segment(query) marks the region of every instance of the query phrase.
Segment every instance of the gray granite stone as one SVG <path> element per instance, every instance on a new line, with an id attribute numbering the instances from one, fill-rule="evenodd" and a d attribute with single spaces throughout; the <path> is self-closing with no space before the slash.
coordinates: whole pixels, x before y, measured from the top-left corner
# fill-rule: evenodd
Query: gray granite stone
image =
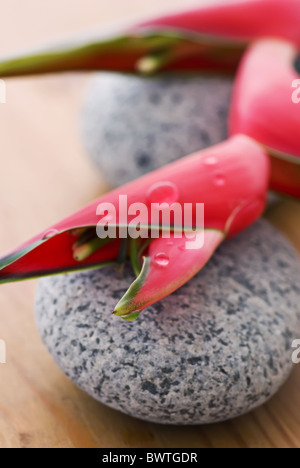
<path id="1" fill-rule="evenodd" d="M 230 78 L 190 75 L 164 75 L 157 77 L 145 78 L 127 75 L 102 73 L 96 75 L 91 86 L 83 109 L 82 126 L 83 140 L 88 153 L 99 167 L 109 183 L 113 186 L 119 186 L 179 158 L 223 141 L 227 138 L 227 119 L 232 89 L 232 82 Z"/>
<path id="2" fill-rule="evenodd" d="M 45 279 L 40 282 L 36 302 L 37 325 L 43 340 L 56 362 L 74 383 L 104 404 L 138 418 L 164 424 L 193 425 L 221 421 L 241 415 L 266 402 L 284 383 L 292 368 L 292 341 L 300 336 L 300 269 L 297 254 L 285 239 L 267 221 L 261 221 L 236 238 L 225 243 L 203 271 L 176 293 L 146 310 L 137 322 L 127 323 L 111 315 L 115 305 L 133 279 L 129 267 L 123 276 L 111 269 Z"/>

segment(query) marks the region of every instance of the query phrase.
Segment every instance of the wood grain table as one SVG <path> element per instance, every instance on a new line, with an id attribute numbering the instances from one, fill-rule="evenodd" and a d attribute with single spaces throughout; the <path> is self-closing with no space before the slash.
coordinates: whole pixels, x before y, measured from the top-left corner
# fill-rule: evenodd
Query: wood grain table
<path id="1" fill-rule="evenodd" d="M 54 363 L 42 343 L 35 327 L 33 311 L 36 282 L 31 282 L 1 286 L 0 291 L 0 339 L 5 340 L 7 348 L 7 364 L 0 365 L 0 447 L 13 448 L 21 447 L 44 448 L 103 447 L 112 448 L 135 447 L 151 448 L 242 447 L 300 447 L 300 366 L 296 367 L 287 384 L 268 404 L 248 415 L 227 423 L 203 427 L 165 427 L 138 421 L 102 406 L 80 391 L 68 380 Z M 80 106 L 89 75 L 69 74 L 69 75 L 38 78 L 15 79 L 7 82 L 7 104 L 0 104 L 0 248 L 2 253 L 82 206 L 105 190 L 105 183 L 91 165 L 81 145 L 79 127 Z M 45 0 L 41 2 L 37 0 L 0 0 L 1 23 L 0 34 L 0 54 L 40 42 L 44 42 L 71 32 L 94 28 L 109 22 L 161 10 L 167 7 L 183 5 L 183 0 L 152 0 L 147 3 L 140 0 Z M 300 204 L 292 201 L 283 201 L 268 216 L 292 241 L 300 253 Z"/>

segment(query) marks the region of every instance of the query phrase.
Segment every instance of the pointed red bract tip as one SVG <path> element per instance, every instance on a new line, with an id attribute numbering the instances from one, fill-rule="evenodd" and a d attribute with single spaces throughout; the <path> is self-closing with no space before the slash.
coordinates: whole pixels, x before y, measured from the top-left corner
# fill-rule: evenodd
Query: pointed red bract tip
<path id="1" fill-rule="evenodd" d="M 208 230 L 196 233 L 194 241 L 184 237 L 176 240 L 173 236 L 169 239 L 158 238 L 152 242 L 149 250 L 148 257 L 144 257 L 144 264 L 141 274 L 115 308 L 115 315 L 125 318 L 139 312 L 171 294 L 196 275 L 206 264 L 225 237 L 225 233 L 220 231 Z M 197 242 L 201 244 L 197 248 Z"/>

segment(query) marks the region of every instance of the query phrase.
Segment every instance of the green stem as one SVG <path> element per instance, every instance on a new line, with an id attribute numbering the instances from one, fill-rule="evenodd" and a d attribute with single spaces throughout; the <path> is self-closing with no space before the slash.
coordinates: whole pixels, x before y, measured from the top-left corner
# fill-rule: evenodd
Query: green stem
<path id="1" fill-rule="evenodd" d="M 94 238 L 86 243 L 80 244 L 82 245 L 77 245 L 75 244 L 73 252 L 73 256 L 74 258 L 77 262 L 81 262 L 85 260 L 98 250 L 111 242 L 111 239 L 107 238 L 108 239 L 101 239 L 97 237 L 94 237 Z"/>
<path id="2" fill-rule="evenodd" d="M 127 238 L 121 240 L 120 247 L 117 260 L 117 265 L 116 267 L 117 271 L 121 273 L 123 269 L 127 258 L 128 252 L 129 239 Z"/>
<path id="3" fill-rule="evenodd" d="M 140 74 L 145 75 L 150 75 L 154 74 L 158 72 L 166 66 L 172 60 L 173 56 L 172 51 L 164 50 L 159 52 L 147 55 L 138 60 L 136 64 L 136 69 Z"/>
<path id="4" fill-rule="evenodd" d="M 140 258 L 142 258 L 144 253 L 148 248 L 153 240 L 154 239 L 150 238 L 149 239 L 145 241 L 139 251 L 138 256 Z"/>
<path id="5" fill-rule="evenodd" d="M 141 271 L 141 266 L 139 252 L 139 244 L 138 239 L 131 239 L 130 244 L 130 259 L 134 272 L 137 277 L 140 275 Z"/>
<path id="6" fill-rule="evenodd" d="M 131 72 L 137 71 L 148 74 L 159 71 L 180 58 L 197 57 L 211 58 L 216 64 L 227 65 L 234 71 L 242 56 L 247 44 L 229 41 L 224 38 L 189 33 L 182 30 L 175 32 L 162 30 L 150 31 L 137 30 L 136 32 L 108 38 L 99 38 L 71 39 L 68 43 L 54 46 L 0 59 L 0 78 L 6 77 L 72 71 L 105 70 Z"/>

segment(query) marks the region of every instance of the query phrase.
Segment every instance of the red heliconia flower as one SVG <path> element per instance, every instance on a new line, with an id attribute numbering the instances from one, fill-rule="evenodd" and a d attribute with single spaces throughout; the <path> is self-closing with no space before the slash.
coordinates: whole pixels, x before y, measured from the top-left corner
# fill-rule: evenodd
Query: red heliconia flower
<path id="1" fill-rule="evenodd" d="M 274 190 L 286 193 L 293 196 L 300 197 L 300 141 L 299 137 L 300 121 L 300 103 L 293 98 L 297 90 L 294 86 L 300 87 L 300 76 L 295 67 L 295 62 L 298 51 L 294 45 L 285 41 L 270 39 L 266 39 L 257 42 L 250 48 L 242 62 L 236 81 L 230 120 L 230 131 L 232 135 L 242 133 L 249 136 L 262 144 L 271 157 L 272 161 L 271 186 Z"/>
<path id="2" fill-rule="evenodd" d="M 300 47 L 300 0 L 246 0 L 199 7 L 160 17 L 138 24 L 119 32 L 115 35 L 111 34 L 97 38 L 71 40 L 60 46 L 55 45 L 46 50 L 41 50 L 3 60 L 0 64 L 0 77 L 73 70 L 100 70 L 153 72 L 162 69 L 182 70 L 186 69 L 230 72 L 234 71 L 249 43 L 260 37 L 279 37 L 290 41 Z"/>
<path id="3" fill-rule="evenodd" d="M 235 0 L 227 3 L 213 2 L 212 5 L 199 7 L 186 11 L 182 11 L 176 14 L 170 14 L 156 19 L 152 19 L 141 24 L 140 27 L 147 27 L 154 28 L 167 27 L 173 30 L 184 30 L 202 34 L 206 34 L 226 41 L 236 41 L 245 43 L 261 37 L 280 37 L 288 40 L 300 46 L 300 32 L 299 28 L 300 18 L 300 6 L 298 0 Z"/>
<path id="4" fill-rule="evenodd" d="M 129 255 L 138 278 L 116 307 L 115 314 L 129 320 L 134 320 L 141 310 L 175 291 L 202 269 L 219 245 L 226 237 L 235 235 L 257 220 L 264 210 L 269 178 L 269 159 L 261 147 L 249 137 L 238 135 L 219 145 L 187 157 L 107 194 L 74 215 L 45 231 L 0 260 L 0 283 L 15 281 L 46 275 L 114 265 L 120 268 Z M 128 239 L 128 230 L 137 217 L 144 234 L 152 234 L 152 239 Z M 103 225 L 107 224 L 117 233 L 114 239 L 99 239 L 94 229 L 99 223 Z M 205 208 L 204 227 L 193 210 L 191 218 L 186 219 L 186 206 L 193 207 L 202 202 Z M 181 209 L 178 216 L 170 216 L 171 233 L 167 238 L 164 214 L 171 212 L 175 205 Z M 125 209 L 120 208 L 120 200 L 124 201 L 126 196 L 126 207 L 131 207 L 124 221 Z M 135 203 L 142 203 L 146 210 L 146 215 L 137 209 Z M 109 217 L 108 205 L 114 207 L 116 217 Z M 154 205 L 155 211 L 151 211 L 152 205 L 162 203 L 160 217 L 156 217 L 159 206 Z M 190 249 L 190 242 L 197 242 L 202 237 L 203 243 L 195 244 Z"/>

